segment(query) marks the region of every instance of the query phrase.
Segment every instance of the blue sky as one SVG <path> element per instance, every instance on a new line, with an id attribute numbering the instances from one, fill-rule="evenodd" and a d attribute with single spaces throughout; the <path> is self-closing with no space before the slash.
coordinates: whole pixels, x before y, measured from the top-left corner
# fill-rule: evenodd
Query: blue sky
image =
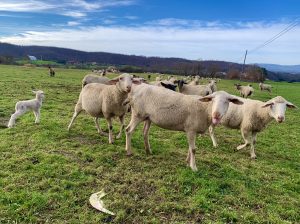
<path id="1" fill-rule="evenodd" d="M 181 57 L 190 59 L 219 60 L 241 62 L 245 50 L 249 49 L 248 63 L 300 64 L 300 24 L 273 42 L 255 51 L 251 51 L 278 33 L 292 23 L 300 20 L 300 0 L 254 0 L 250 1 L 242 0 L 188 0 L 184 1 L 158 0 L 50 0 L 43 1 L 39 0 L 0 0 L 0 41 L 23 45 L 40 45 L 64 47 L 88 51 L 99 51 L 150 56 L 173 57 Z"/>

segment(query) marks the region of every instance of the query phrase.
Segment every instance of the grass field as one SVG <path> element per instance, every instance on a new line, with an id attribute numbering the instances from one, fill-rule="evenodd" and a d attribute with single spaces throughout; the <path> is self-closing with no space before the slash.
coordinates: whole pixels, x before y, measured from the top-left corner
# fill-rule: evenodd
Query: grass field
<path id="1" fill-rule="evenodd" d="M 202 223 L 300 223 L 300 121 L 299 110 L 287 110 L 285 123 L 278 124 L 273 121 L 266 130 L 258 135 L 257 152 L 258 160 L 250 161 L 249 149 L 238 152 L 233 151 L 242 141 L 239 131 L 220 127 L 216 129 L 216 135 L 219 142 L 219 148 L 213 148 L 208 134 L 197 139 L 196 161 L 199 171 L 194 173 L 186 164 L 187 143 L 184 133 L 168 131 L 152 126 L 150 133 L 150 142 L 154 155 L 148 156 L 144 152 L 141 125 L 134 134 L 132 143 L 135 154 L 131 157 L 125 156 L 125 135 L 112 145 L 108 145 L 108 138 L 98 135 L 92 119 L 84 113 L 79 116 L 70 132 L 66 130 L 81 88 L 81 80 L 88 71 L 56 69 L 56 77 L 50 79 L 47 68 L 30 68 L 1 65 L 0 71 L 0 223 Z M 41 113 L 41 121 L 39 125 L 34 124 L 34 117 L 32 113 L 28 113 L 19 119 L 15 128 L 9 129 L 5 127 L 17 101 L 34 98 L 31 89 L 43 89 L 46 96 Z M 270 82 L 274 87 L 273 96 L 280 95 L 300 107 L 300 83 L 276 83 Z M 88 200 L 91 194 L 104 188 L 108 195 L 104 198 L 107 208 L 116 213 L 116 217 L 102 214 L 90 206 Z M 237 94 L 233 87 L 234 81 L 222 80 L 218 85 L 219 89 Z M 271 97 L 267 94 L 258 92 L 258 85 L 254 84 L 256 92 L 253 98 L 266 101 Z M 119 124 L 115 121 L 114 132 L 118 132 Z M 106 129 L 106 124 L 102 118 L 101 126 Z"/>

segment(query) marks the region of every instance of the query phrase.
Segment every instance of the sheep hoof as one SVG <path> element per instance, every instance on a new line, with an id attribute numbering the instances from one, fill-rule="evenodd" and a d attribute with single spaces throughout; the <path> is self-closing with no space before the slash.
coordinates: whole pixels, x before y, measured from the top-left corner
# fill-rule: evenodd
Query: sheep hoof
<path id="1" fill-rule="evenodd" d="M 244 148 L 246 146 L 242 145 L 238 145 L 240 146 L 237 146 L 236 150 L 239 151 L 239 150 Z"/>
<path id="2" fill-rule="evenodd" d="M 120 139 L 121 137 L 121 135 L 117 135 L 116 138 L 116 139 Z"/>
<path id="3" fill-rule="evenodd" d="M 256 155 L 251 155 L 251 159 L 254 160 L 257 158 Z"/>
<path id="4" fill-rule="evenodd" d="M 213 145 L 214 148 L 217 148 L 218 146 L 218 144 Z"/>
<path id="5" fill-rule="evenodd" d="M 191 167 L 192 171 L 196 172 L 197 170 L 198 172 L 198 168 L 195 166 L 196 167 Z"/>

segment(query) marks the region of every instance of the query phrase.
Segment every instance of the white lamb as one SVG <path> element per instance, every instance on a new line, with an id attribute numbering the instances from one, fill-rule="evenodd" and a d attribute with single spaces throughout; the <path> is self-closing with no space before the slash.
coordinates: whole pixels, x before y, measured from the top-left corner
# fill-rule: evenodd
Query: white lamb
<path id="1" fill-rule="evenodd" d="M 39 123 L 40 121 L 40 109 L 42 105 L 42 102 L 45 96 L 43 91 L 39 90 L 38 91 L 34 91 L 32 92 L 36 94 L 36 98 L 31 100 L 20 101 L 16 103 L 15 109 L 15 113 L 11 115 L 11 117 L 8 124 L 8 128 L 12 128 L 15 124 L 16 119 L 28 111 L 33 111 L 35 118 L 35 123 Z"/>
<path id="2" fill-rule="evenodd" d="M 211 89 L 212 93 L 217 91 L 217 85 L 216 87 L 217 81 L 215 80 L 211 80 L 207 86 Z"/>
<path id="3" fill-rule="evenodd" d="M 90 115 L 96 119 L 94 121 L 99 134 L 106 135 L 101 129 L 98 123 L 98 119 L 101 117 L 105 118 L 107 122 L 109 131 L 109 143 L 112 144 L 113 142 L 112 129 L 112 118 L 118 116 L 121 123 L 121 127 L 117 138 L 120 138 L 124 127 L 124 117 L 128 109 L 128 105 L 124 105 L 124 102 L 127 98 L 128 94 L 131 90 L 132 84 L 140 84 L 140 81 L 134 80 L 132 76 L 125 73 L 114 79 L 109 81 L 109 85 L 102 84 L 98 83 L 91 83 L 85 86 L 81 91 L 78 102 L 77 102 L 73 116 L 67 130 L 71 130 L 70 129 L 74 121 L 81 111 L 84 110 Z"/>
<path id="4" fill-rule="evenodd" d="M 281 96 L 278 96 L 266 102 L 263 102 L 258 100 L 244 99 L 240 98 L 240 100 L 244 102 L 244 104 L 240 106 L 230 104 L 229 108 L 225 116 L 221 120 L 220 124 L 224 125 L 226 127 L 234 129 L 240 129 L 244 140 L 245 144 L 237 146 L 237 151 L 249 145 L 251 146 L 250 150 L 251 158 L 255 160 L 256 156 L 254 149 L 254 146 L 256 142 L 256 137 L 257 133 L 262 131 L 266 126 L 270 122 L 274 119 L 279 123 L 283 122 L 285 119 L 285 113 L 286 107 L 293 108 L 297 108 L 293 104 L 287 101 Z M 214 126 L 212 125 L 209 129 L 211 138 L 213 143 L 214 147 L 217 147 L 217 143 L 214 134 Z"/>
<path id="5" fill-rule="evenodd" d="M 268 91 L 270 94 L 272 91 L 272 86 L 269 84 L 259 83 L 259 87 L 261 91 Z"/>
<path id="6" fill-rule="evenodd" d="M 195 152 L 196 148 L 195 143 L 196 137 L 198 133 L 203 133 L 207 130 L 211 123 L 217 124 L 227 111 L 230 102 L 241 104 L 243 103 L 235 97 L 223 91 L 217 92 L 205 97 L 183 95 L 177 92 L 170 91 L 164 88 L 142 84 L 133 87 L 132 91 L 129 96 L 130 105 L 132 109 L 131 120 L 126 129 L 126 147 L 127 155 L 131 155 L 131 136 L 138 124 L 144 121 L 144 141 L 146 153 L 151 153 L 148 136 L 150 126 L 152 122 L 162 128 L 170 130 L 186 132 L 189 146 L 187 161 L 193 171 L 197 170 L 195 159 Z"/>

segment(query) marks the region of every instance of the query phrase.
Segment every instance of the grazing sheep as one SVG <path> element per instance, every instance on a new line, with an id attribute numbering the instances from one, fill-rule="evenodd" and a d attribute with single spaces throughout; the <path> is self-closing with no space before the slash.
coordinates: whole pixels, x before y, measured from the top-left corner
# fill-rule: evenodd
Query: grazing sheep
<path id="1" fill-rule="evenodd" d="M 98 76 L 97 76 L 93 74 L 88 74 L 83 78 L 82 83 L 82 88 L 86 85 L 90 83 L 96 83 L 109 84 L 110 79 L 106 77 Z"/>
<path id="2" fill-rule="evenodd" d="M 268 91 L 270 94 L 272 91 L 272 86 L 269 84 L 259 83 L 259 87 L 261 91 Z"/>
<path id="3" fill-rule="evenodd" d="M 176 88 L 177 86 L 171 82 L 166 80 L 161 81 L 157 82 L 157 81 L 149 83 L 151 84 L 151 85 L 163 87 L 167 89 L 169 89 L 175 91 L 176 91 Z"/>
<path id="4" fill-rule="evenodd" d="M 208 86 L 204 85 L 198 85 L 194 86 L 192 85 L 188 85 L 182 80 L 180 80 L 176 83 L 178 83 L 179 92 L 184 94 L 187 95 L 193 95 L 204 96 L 208 95 L 212 93 L 211 89 Z"/>
<path id="5" fill-rule="evenodd" d="M 99 126 L 98 121 L 99 117 L 104 117 L 107 121 L 109 132 L 109 143 L 113 143 L 112 128 L 112 118 L 118 116 L 121 123 L 121 127 L 117 139 L 120 138 L 124 127 L 124 118 L 125 114 L 128 110 L 128 106 L 123 104 L 131 90 L 132 84 L 140 84 L 140 82 L 133 79 L 131 75 L 125 73 L 112 80 L 110 80 L 108 84 L 116 84 L 114 85 L 108 85 L 97 83 L 91 83 L 85 86 L 81 91 L 78 102 L 77 102 L 73 116 L 67 130 L 71 130 L 70 129 L 75 119 L 83 109 L 90 115 L 96 119 L 94 121 L 99 134 L 104 135 L 104 133 Z"/>
<path id="6" fill-rule="evenodd" d="M 207 86 L 211 89 L 212 93 L 217 91 L 217 85 L 216 87 L 217 82 L 215 80 L 211 80 Z"/>
<path id="7" fill-rule="evenodd" d="M 134 87 L 128 98 L 132 109 L 131 120 L 126 129 L 126 147 L 127 155 L 131 155 L 131 137 L 133 132 L 139 123 L 144 121 L 144 141 L 146 153 L 151 153 L 148 136 L 150 126 L 152 122 L 162 128 L 170 130 L 186 132 L 189 146 L 187 161 L 191 168 L 195 171 L 197 170 L 195 162 L 195 152 L 196 148 L 195 143 L 197 133 L 204 133 L 210 125 L 212 123 L 217 124 L 226 112 L 230 102 L 241 104 L 243 103 L 235 97 L 223 91 L 213 93 L 213 94 L 205 97 L 191 96 L 184 95 L 177 92 L 170 91 L 156 86 L 142 84 Z"/>
<path id="8" fill-rule="evenodd" d="M 249 84 L 248 86 L 243 86 L 239 84 L 233 84 L 235 85 L 237 90 L 239 91 L 240 95 L 244 98 L 246 98 L 252 95 L 254 91 L 255 90 L 251 87 L 253 86 Z"/>
<path id="9" fill-rule="evenodd" d="M 45 96 L 44 97 L 44 92 L 40 90 L 37 91 L 34 91 L 32 92 L 36 94 L 36 98 L 31 100 L 20 101 L 16 103 L 15 109 L 15 113 L 11 115 L 11 117 L 8 124 L 8 128 L 12 128 L 15 124 L 16 119 L 28 111 L 33 111 L 35 118 L 35 123 L 39 123 L 40 121 L 40 109 L 42 105 L 42 102 Z"/>
<path id="10" fill-rule="evenodd" d="M 238 106 L 231 104 L 228 109 L 227 113 L 223 117 L 220 123 L 226 127 L 234 129 L 240 129 L 244 140 L 245 144 L 237 146 L 237 151 L 245 147 L 250 144 L 250 152 L 252 160 L 257 157 L 254 150 L 254 146 L 256 142 L 256 137 L 257 133 L 262 131 L 266 126 L 274 118 L 279 124 L 285 120 L 285 113 L 286 107 L 293 108 L 297 108 L 293 104 L 287 101 L 281 96 L 278 96 L 266 102 L 258 101 L 260 100 L 244 99 L 240 98 L 240 100 L 244 102 L 244 105 Z M 214 147 L 217 147 L 217 143 L 214 134 L 214 126 L 212 125 L 209 129 L 210 134 Z"/>

